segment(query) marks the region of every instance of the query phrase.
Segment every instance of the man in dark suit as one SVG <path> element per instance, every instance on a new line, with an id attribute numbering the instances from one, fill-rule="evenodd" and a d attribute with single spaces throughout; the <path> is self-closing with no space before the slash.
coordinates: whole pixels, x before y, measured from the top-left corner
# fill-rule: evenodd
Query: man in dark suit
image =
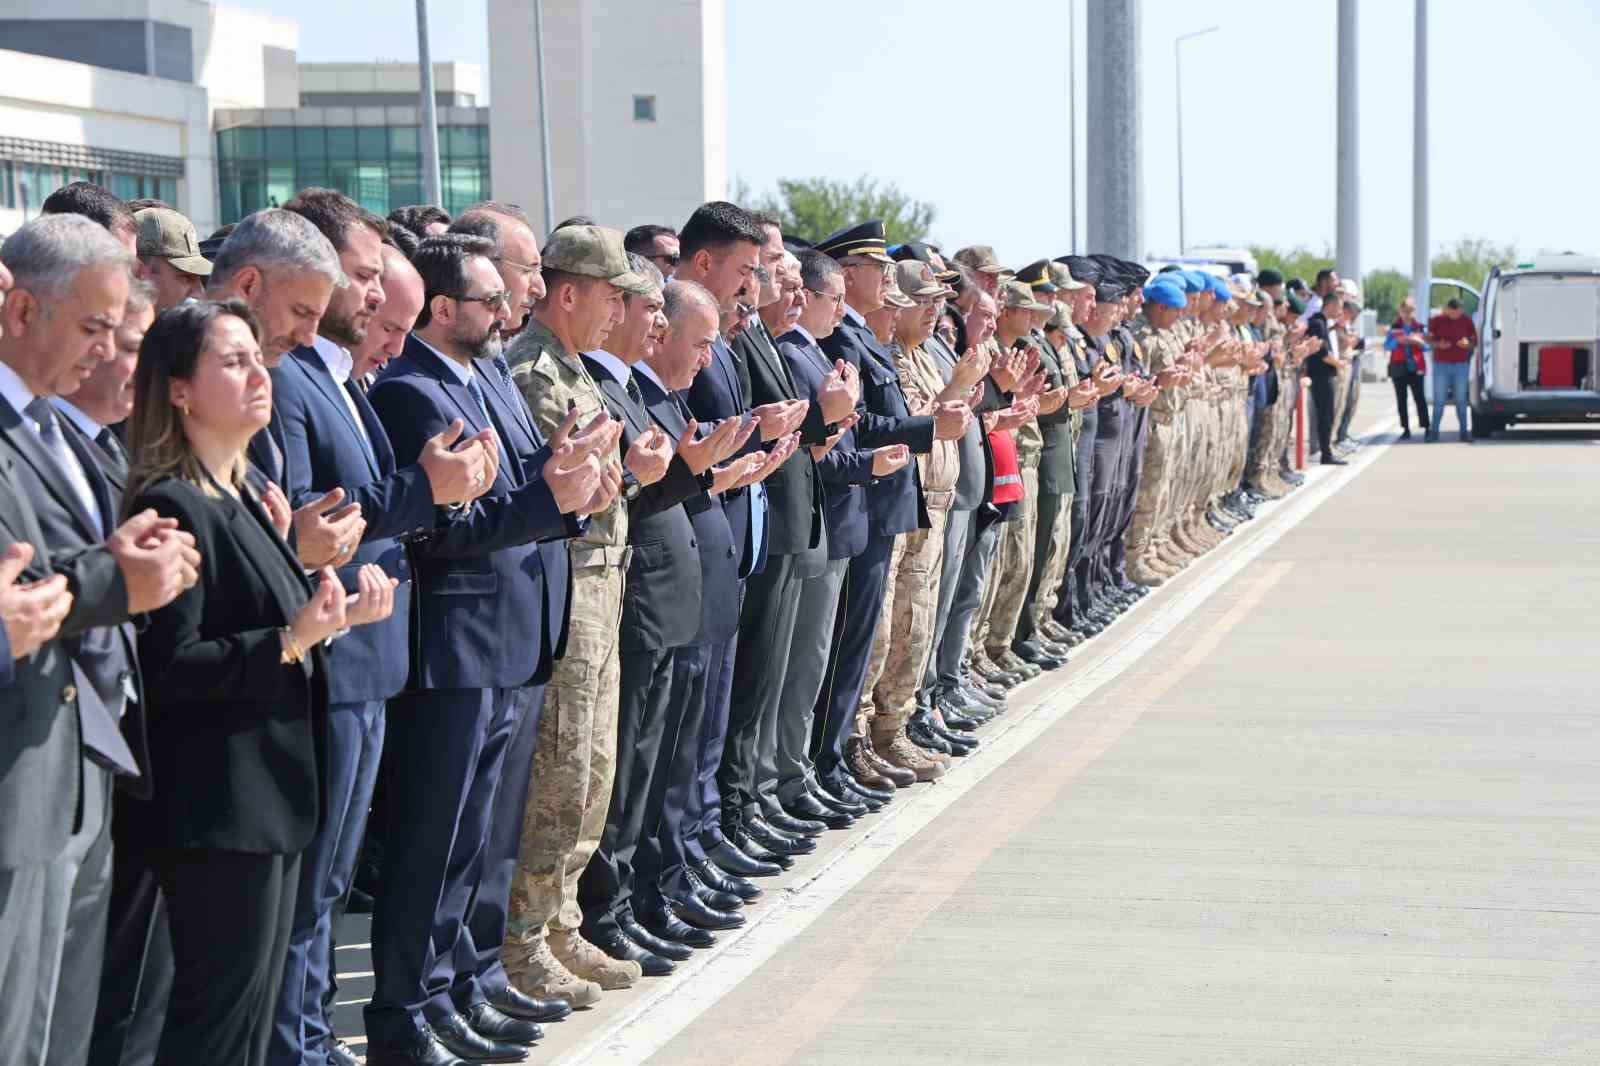
<path id="1" fill-rule="evenodd" d="M 685 946 L 660 939 L 641 925 L 631 903 L 636 889 L 636 854 L 646 825 L 658 821 L 664 783 L 655 780 L 668 721 L 673 655 L 693 638 L 700 616 L 701 573 L 693 525 L 682 504 L 711 485 L 710 461 L 693 466 L 674 450 L 680 447 L 648 414 L 632 368 L 645 354 L 658 330 L 663 297 L 656 291 L 624 294 L 625 316 L 607 337 L 608 348 L 580 356 L 613 417 L 622 423 L 628 478 L 628 538 L 632 556 L 627 569 L 619 628 L 619 700 L 614 779 L 605 826 L 598 847 L 580 877 L 578 888 L 585 937 L 612 957 L 638 961 L 645 976 L 663 976 L 690 953 Z M 653 280 L 660 276 L 642 257 L 630 256 L 631 272 Z M 691 456 L 702 453 L 703 446 L 688 436 L 683 443 Z"/>
<path id="2" fill-rule="evenodd" d="M 833 444 L 812 451 L 824 486 L 829 560 L 821 573 L 800 583 L 794 641 L 782 701 L 791 714 L 799 707 L 809 729 L 807 757 L 798 765 L 786 768 L 778 792 L 786 808 L 835 828 L 845 827 L 867 810 L 860 796 L 840 797 L 824 788 L 811 757 L 824 726 L 815 709 L 826 706 L 825 678 L 835 634 L 835 619 L 850 562 L 865 548 L 869 535 L 865 496 L 867 486 L 894 474 L 910 462 L 910 450 L 902 444 L 859 450 L 851 413 Z M 804 300 L 796 323 L 778 339 L 779 349 L 797 385 L 807 396 L 819 396 L 829 375 L 839 363 L 824 356 L 817 339 L 829 337 L 844 317 L 844 278 L 837 262 L 824 253 L 806 249 L 797 261 Z"/>
<path id="3" fill-rule="evenodd" d="M 332 966 L 332 924 L 335 905 L 348 887 L 363 834 L 383 744 L 385 701 L 401 693 L 409 673 L 411 573 L 406 546 L 412 537 L 432 529 L 436 507 L 467 504 L 487 490 L 496 463 L 492 433 L 484 432 L 452 451 L 461 427 L 452 426 L 426 444 L 416 465 L 398 469 L 387 434 L 353 375 L 352 348 L 361 344 L 392 289 L 413 322 L 423 303 L 422 279 L 409 264 L 384 259 L 382 241 L 388 225 L 341 194 L 310 191 L 289 201 L 285 208 L 312 222 L 333 245 L 350 284 L 334 293 L 311 345 L 294 349 L 273 370 L 273 432 L 283 443 L 288 482 L 281 486 L 294 508 L 337 488 L 360 508 L 366 526 L 358 547 L 338 572 L 348 592 L 355 592 L 359 567 L 374 562 L 397 581 L 395 611 L 384 621 L 357 628 L 329 650 L 329 704 L 326 761 L 326 814 L 302 860 L 299 889 L 268 1061 L 279 1066 L 327 1057 L 332 1035 L 322 1005 Z"/>
<path id="4" fill-rule="evenodd" d="M 897 371 L 887 348 L 875 336 L 862 315 L 882 309 L 888 272 L 893 262 L 887 254 L 882 221 L 872 220 L 828 236 L 816 248 L 840 262 L 845 285 L 844 317 L 837 329 L 820 344 L 826 355 L 848 361 L 860 373 L 862 397 L 854 433 L 858 449 L 905 443 L 914 455 L 931 451 L 934 439 L 959 439 L 970 420 L 970 408 L 959 402 L 936 405 L 931 415 L 912 416 L 900 388 Z M 879 620 L 895 536 L 929 525 L 915 464 L 911 464 L 873 485 L 866 499 L 869 535 L 865 548 L 851 562 L 844 595 L 843 620 L 836 635 L 828 675 L 831 679 L 816 765 L 823 787 L 842 800 L 860 799 L 863 794 L 845 764 L 846 744 L 855 721 Z"/>
<path id="5" fill-rule="evenodd" d="M 383 766 L 386 781 L 384 887 L 376 901 L 373 924 L 374 995 L 366 1010 L 369 1064 L 454 1064 L 459 1059 L 514 1061 L 531 1035 L 528 1024 L 500 1012 L 474 972 L 461 972 L 474 896 L 480 889 L 506 747 L 519 709 L 518 690 L 545 678 L 562 634 L 545 624 L 551 594 L 537 542 L 571 537 L 582 529 L 572 516 L 604 504 L 615 485 L 602 482 L 596 451 L 614 445 L 615 431 L 603 424 L 574 441 L 569 428 L 535 452 L 515 446 L 531 437 L 499 387 L 487 387 L 506 317 L 504 293 L 483 239 L 450 235 L 424 240 L 414 261 L 424 284 L 424 304 L 404 355 L 390 364 L 369 395 L 400 465 L 416 461 L 436 435 L 459 420 L 474 434 L 491 431 L 500 445 L 490 491 L 462 508 L 438 508 L 431 530 L 414 541 L 414 655 L 406 692 L 390 702 Z M 500 945 L 471 944 L 476 958 Z"/>
<path id="6" fill-rule="evenodd" d="M 8 238 L 0 255 L 16 284 L 0 311 L 0 460 L 14 472 L 16 497 L 33 511 L 34 566 L 65 575 L 73 601 L 56 646 L 68 662 L 63 669 L 50 654 L 26 678 L 50 679 L 50 688 L 29 683 L 4 743 L 15 745 L 0 776 L 0 805 L 10 813 L 0 828 L 0 873 L 9 883 L 0 906 L 0 940 L 9 959 L 30 960 L 7 972 L 24 983 L 0 987 L 0 1046 L 20 1048 L 23 1061 L 81 1063 L 87 1053 L 103 952 L 111 872 L 111 796 L 113 775 L 137 777 L 147 762 L 131 618 L 165 604 L 196 580 L 200 561 L 191 537 L 147 511 L 118 526 L 118 504 L 94 454 L 51 404 L 51 397 L 73 393 L 91 371 L 115 352 L 114 332 L 124 316 L 131 277 L 132 257 L 106 231 L 80 215 L 40 217 Z M 60 1033 L 59 1051 L 47 1046 Z"/>
<path id="7" fill-rule="evenodd" d="M 760 730 L 755 707 L 741 702 L 741 718 L 731 716 L 736 639 L 713 647 L 707 656 L 707 719 L 702 746 L 706 812 L 719 811 L 718 824 L 704 826 L 703 841 L 713 858 L 740 873 L 753 872 L 749 851 L 765 852 L 765 842 L 781 844 L 795 840 L 757 817 L 753 828 L 767 840 L 759 841 L 746 833 L 744 789 Z M 723 314 L 735 312 L 742 301 L 750 302 L 756 289 L 755 273 L 765 235 L 751 214 L 728 202 L 712 202 L 699 207 L 679 233 L 680 259 L 674 279 L 697 282 L 710 292 Z M 808 409 L 799 400 L 753 407 L 749 369 L 742 357 L 720 337 L 713 345 L 709 366 L 695 377 L 685 397 L 695 417 L 703 422 L 754 415 L 760 428 L 744 446 L 748 450 L 768 447 L 798 428 Z M 747 578 L 759 568 L 767 550 L 767 490 L 759 482 L 748 488 L 735 488 L 724 495 L 724 505 L 740 556 L 740 575 Z M 719 770 L 707 777 L 704 770 L 714 761 Z M 746 850 L 739 841 L 741 837 L 753 847 Z"/>

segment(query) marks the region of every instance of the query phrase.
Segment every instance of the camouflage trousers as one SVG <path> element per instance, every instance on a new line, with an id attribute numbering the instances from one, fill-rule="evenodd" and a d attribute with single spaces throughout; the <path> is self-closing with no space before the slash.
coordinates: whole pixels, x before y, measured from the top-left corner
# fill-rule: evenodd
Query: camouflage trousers
<path id="1" fill-rule="evenodd" d="M 857 719 L 860 734 L 871 737 L 875 731 L 890 736 L 910 719 L 915 710 L 917 689 L 932 648 L 934 624 L 937 610 L 948 505 L 942 507 L 928 506 L 931 527 L 899 536 L 897 543 Z"/>
<path id="2" fill-rule="evenodd" d="M 1036 461 L 1031 465 L 1023 465 L 1021 472 L 1025 496 L 1016 505 L 1018 517 L 1003 527 L 996 561 L 989 576 L 995 585 L 993 605 L 986 634 L 982 646 L 991 657 L 1009 650 L 1013 642 L 1032 571 L 1037 513 L 1038 470 Z"/>
<path id="3" fill-rule="evenodd" d="M 1176 422 L 1160 423 L 1152 418 L 1147 436 L 1142 476 L 1138 487 L 1126 550 L 1127 559 L 1134 561 L 1142 560 L 1165 533 L 1170 504 L 1174 496 L 1173 469 L 1178 460 L 1177 446 L 1179 431 Z"/>
<path id="4" fill-rule="evenodd" d="M 1058 602 L 1071 544 L 1071 514 L 1074 494 L 1062 494 L 1044 560 L 1033 606 L 1035 629 L 1043 622 L 1052 618 Z"/>
<path id="5" fill-rule="evenodd" d="M 1339 428 L 1343 423 L 1344 416 L 1350 400 L 1350 378 L 1356 372 L 1353 363 L 1350 367 L 1340 367 L 1335 380 L 1334 393 L 1335 398 L 1332 425 L 1336 436 Z"/>
<path id="6" fill-rule="evenodd" d="M 1189 406 L 1190 426 L 1193 433 L 1193 472 L 1187 480 L 1184 518 L 1189 521 L 1203 521 L 1205 512 L 1210 503 L 1217 437 L 1217 410 L 1212 400 L 1206 397 Z"/>
<path id="7" fill-rule="evenodd" d="M 577 930 L 583 918 L 577 900 L 578 880 L 600 841 L 612 790 L 618 729 L 619 681 L 618 636 L 625 571 L 614 564 L 579 567 L 573 563 L 570 619 L 566 649 L 545 689 L 529 796 L 523 819 L 518 866 L 513 881 L 504 959 L 513 972 L 546 929 Z"/>
<path id="8" fill-rule="evenodd" d="M 1247 402 L 1247 393 L 1236 391 L 1227 396 L 1229 417 L 1228 436 L 1226 449 L 1227 461 L 1224 471 L 1220 491 L 1226 493 L 1234 491 L 1239 485 L 1245 470 L 1249 444 L 1249 418 Z"/>

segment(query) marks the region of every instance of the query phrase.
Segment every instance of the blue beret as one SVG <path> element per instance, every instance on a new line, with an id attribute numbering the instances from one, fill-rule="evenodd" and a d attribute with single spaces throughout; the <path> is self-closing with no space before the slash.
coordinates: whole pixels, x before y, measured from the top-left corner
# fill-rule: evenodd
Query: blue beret
<path id="1" fill-rule="evenodd" d="M 1209 285 L 1205 279 L 1209 276 L 1203 272 L 1191 270 L 1184 270 L 1177 275 L 1182 281 L 1187 292 L 1192 293 L 1199 293 L 1209 289 Z"/>
<path id="2" fill-rule="evenodd" d="M 1206 275 L 1209 285 L 1217 300 L 1225 302 L 1231 299 L 1231 292 L 1227 284 L 1222 278 L 1215 275 Z"/>
<path id="3" fill-rule="evenodd" d="M 1186 306 L 1187 297 L 1182 287 L 1174 283 L 1163 280 L 1152 283 L 1143 289 L 1145 301 L 1158 303 L 1166 306 L 1180 309 Z"/>

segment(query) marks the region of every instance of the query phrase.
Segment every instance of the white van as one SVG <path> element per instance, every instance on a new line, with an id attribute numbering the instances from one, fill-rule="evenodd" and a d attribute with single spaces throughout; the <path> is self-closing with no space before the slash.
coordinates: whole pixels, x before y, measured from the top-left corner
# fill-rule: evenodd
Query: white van
<path id="1" fill-rule="evenodd" d="M 1472 381 L 1473 435 L 1484 438 L 1515 423 L 1600 421 L 1600 392 L 1597 388 L 1596 352 L 1600 349 L 1600 258 L 1573 255 L 1539 256 L 1533 262 L 1491 271 L 1486 283 L 1479 327 L 1481 346 Z"/>

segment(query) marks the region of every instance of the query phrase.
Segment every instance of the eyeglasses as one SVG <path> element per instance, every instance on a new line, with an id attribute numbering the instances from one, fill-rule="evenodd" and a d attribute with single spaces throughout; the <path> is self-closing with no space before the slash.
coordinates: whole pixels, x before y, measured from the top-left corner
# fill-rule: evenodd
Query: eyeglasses
<path id="1" fill-rule="evenodd" d="M 809 287 L 805 287 L 807 291 L 837 304 L 842 302 L 846 295 L 842 293 L 835 294 L 826 292 Z"/>
<path id="2" fill-rule="evenodd" d="M 493 257 L 493 261 L 502 262 L 524 271 L 531 272 L 539 271 L 541 268 L 541 264 L 533 264 L 520 262 L 505 256 L 501 255 Z"/>
<path id="3" fill-rule="evenodd" d="M 502 305 L 509 309 L 510 305 L 509 293 L 503 290 L 480 295 L 472 296 L 461 294 L 455 294 L 450 297 L 465 303 L 479 303 L 491 309 L 496 305 Z"/>
<path id="4" fill-rule="evenodd" d="M 678 254 L 658 254 L 645 256 L 646 259 L 672 267 L 679 265 L 680 257 Z"/>

